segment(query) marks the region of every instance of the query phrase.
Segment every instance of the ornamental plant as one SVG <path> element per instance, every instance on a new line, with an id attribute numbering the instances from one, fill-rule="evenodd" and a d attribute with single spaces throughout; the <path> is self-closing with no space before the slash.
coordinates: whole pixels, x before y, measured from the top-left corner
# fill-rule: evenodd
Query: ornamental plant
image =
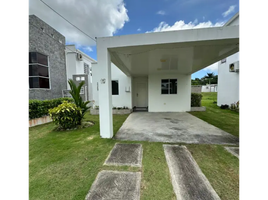
<path id="1" fill-rule="evenodd" d="M 81 108 L 82 113 L 82 117 L 84 117 L 85 113 L 90 107 L 87 106 L 87 104 L 91 101 L 86 101 L 85 103 L 80 95 L 80 92 L 81 88 L 85 83 L 83 80 L 77 87 L 75 83 L 72 79 L 69 79 L 68 82 L 70 86 L 71 90 L 69 93 L 70 93 L 74 100 L 74 104 L 75 103 L 77 107 Z"/>
<path id="2" fill-rule="evenodd" d="M 82 117 L 82 113 L 81 108 L 77 107 L 74 103 L 66 102 L 68 101 L 63 101 L 63 103 L 59 105 L 59 106 L 49 110 L 49 114 L 55 124 L 60 126 L 60 128 L 67 129 L 74 128 L 78 125 L 81 125 Z"/>

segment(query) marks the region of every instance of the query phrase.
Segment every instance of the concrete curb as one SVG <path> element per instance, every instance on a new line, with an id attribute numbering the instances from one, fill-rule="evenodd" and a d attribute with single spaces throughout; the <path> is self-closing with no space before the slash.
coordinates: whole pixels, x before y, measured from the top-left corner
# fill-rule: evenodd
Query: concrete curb
<path id="1" fill-rule="evenodd" d="M 206 111 L 206 107 L 202 106 L 204 107 L 191 107 L 191 111 L 189 112 L 194 112 L 198 111 L 202 112 L 200 111 Z"/>

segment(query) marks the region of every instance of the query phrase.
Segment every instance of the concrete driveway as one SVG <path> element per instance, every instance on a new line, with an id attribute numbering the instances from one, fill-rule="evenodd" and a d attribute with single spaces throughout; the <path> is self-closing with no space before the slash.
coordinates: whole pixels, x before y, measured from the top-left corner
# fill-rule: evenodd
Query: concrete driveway
<path id="1" fill-rule="evenodd" d="M 115 139 L 119 140 L 138 141 L 164 142 L 169 143 L 189 143 L 218 144 L 239 145 L 239 139 L 232 135 L 188 113 L 183 112 L 177 113 L 155 113 L 135 112 L 130 114 L 119 130 L 115 136 Z"/>

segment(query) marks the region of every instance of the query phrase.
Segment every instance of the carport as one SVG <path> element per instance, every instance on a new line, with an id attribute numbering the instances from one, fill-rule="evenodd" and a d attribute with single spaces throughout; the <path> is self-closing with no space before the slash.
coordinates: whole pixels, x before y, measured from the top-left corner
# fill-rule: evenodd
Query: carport
<path id="1" fill-rule="evenodd" d="M 123 72 L 128 76 L 132 78 L 132 86 L 130 90 L 132 94 L 132 106 L 135 102 L 136 90 L 139 89 L 139 94 L 143 93 L 142 100 L 138 103 L 148 107 L 148 117 L 153 116 L 152 112 L 185 112 L 190 111 L 191 85 L 191 74 L 235 53 L 239 51 L 239 26 L 225 26 L 219 27 L 185 30 L 131 35 L 97 38 L 97 58 L 98 62 L 97 66 L 101 72 L 101 76 L 98 87 L 99 91 L 100 134 L 102 138 L 113 138 L 113 132 L 112 102 L 111 91 L 111 61 Z M 134 117 L 134 114 L 129 115 Z"/>
<path id="2" fill-rule="evenodd" d="M 213 144 L 234 145 L 238 145 L 239 141 L 238 138 L 188 113 L 184 112 L 179 112 L 169 113 L 165 112 L 155 113 L 146 113 L 137 112 L 130 114 L 115 136 L 115 139 L 121 140 L 136 141 L 164 142 L 167 143 L 188 143 L 195 144 L 193 143 L 206 144 Z"/>

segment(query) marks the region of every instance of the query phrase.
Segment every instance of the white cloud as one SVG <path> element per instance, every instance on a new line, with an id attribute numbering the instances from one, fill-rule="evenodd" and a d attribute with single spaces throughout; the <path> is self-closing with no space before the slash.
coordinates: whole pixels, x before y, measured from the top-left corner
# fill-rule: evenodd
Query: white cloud
<path id="1" fill-rule="evenodd" d="M 93 49 L 89 46 L 85 47 L 82 49 L 89 51 L 89 52 L 93 52 Z"/>
<path id="2" fill-rule="evenodd" d="M 137 31 L 141 31 L 141 28 L 138 28 Z"/>
<path id="3" fill-rule="evenodd" d="M 94 38 L 95 37 L 111 36 L 118 30 L 123 28 L 125 23 L 129 21 L 129 18 L 127 14 L 127 10 L 124 3 L 124 0 L 103 0 L 99 1 L 77 0 L 46 0 L 45 2 L 62 15 L 67 19 L 86 33 Z M 85 46 L 90 46 L 95 45 L 95 42 L 88 37 L 72 26 L 51 10 L 40 1 L 38 0 L 29 0 L 29 14 L 33 14 L 40 18 L 58 31 L 65 36 L 66 39 L 69 43 L 73 43 Z"/>
<path id="4" fill-rule="evenodd" d="M 160 11 L 157 12 L 157 14 L 161 15 L 165 15 L 166 14 L 165 11 L 160 10 Z"/>
<path id="5" fill-rule="evenodd" d="M 210 72 L 218 72 L 218 62 L 215 63 L 203 69 L 204 70 Z"/>
<path id="6" fill-rule="evenodd" d="M 218 22 L 214 24 L 210 21 L 204 22 L 200 22 L 198 25 L 196 19 L 194 22 L 190 22 L 187 24 L 182 20 L 175 22 L 174 25 L 170 25 L 164 22 L 161 22 L 158 27 L 156 27 L 151 31 L 147 31 L 147 33 L 150 32 L 154 32 L 171 31 L 177 30 L 190 29 L 199 28 L 212 27 L 223 26 L 224 22 Z"/>
<path id="7" fill-rule="evenodd" d="M 230 6 L 228 10 L 222 13 L 223 17 L 226 17 L 235 11 L 235 9 L 236 5 L 231 5 L 233 6 Z"/>

